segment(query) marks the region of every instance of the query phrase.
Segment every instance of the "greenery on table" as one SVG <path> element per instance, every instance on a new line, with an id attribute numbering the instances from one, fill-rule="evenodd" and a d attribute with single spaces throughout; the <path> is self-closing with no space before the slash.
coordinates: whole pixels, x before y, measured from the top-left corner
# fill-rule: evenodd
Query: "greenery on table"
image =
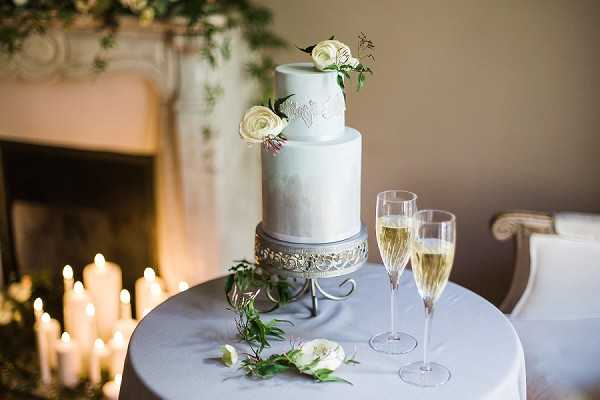
<path id="1" fill-rule="evenodd" d="M 229 269 L 233 273 L 226 279 L 225 293 L 235 292 L 231 302 L 236 315 L 234 321 L 239 339 L 249 347 L 250 352 L 244 354 L 245 358 L 240 363 L 241 367 L 249 377 L 267 379 L 279 374 L 287 372 L 310 375 L 317 382 L 343 382 L 352 383 L 335 375 L 333 370 L 325 368 L 314 369 L 321 360 L 318 356 L 308 363 L 301 363 L 302 347 L 299 341 L 290 340 L 290 349 L 283 353 L 275 353 L 267 357 L 263 355 L 264 350 L 271 347 L 270 340 L 286 340 L 285 331 L 281 328 L 282 324 L 294 324 L 289 320 L 273 319 L 267 322 L 263 321 L 256 307 L 256 299 L 262 289 L 277 287 L 281 297 L 289 300 L 291 285 L 285 281 L 268 274 L 257 265 L 246 261 L 241 261 Z M 344 363 L 351 365 L 360 364 L 353 356 L 344 360 Z"/>
<path id="2" fill-rule="evenodd" d="M 34 400 L 51 399 L 101 399 L 101 385 L 92 385 L 87 381 L 83 381 L 76 387 L 72 389 L 64 388 L 54 383 L 43 389 L 40 385 L 40 375 L 34 327 L 35 319 L 33 311 L 33 299 L 40 297 L 44 299 L 44 309 L 56 318 L 61 314 L 62 290 L 52 290 L 51 279 L 44 274 L 33 278 L 29 291 L 22 291 L 25 280 L 11 284 L 0 292 L 0 399 L 30 399 Z M 103 374 L 102 381 L 107 382 L 108 374 Z M 21 289 L 18 294 L 12 289 Z"/>

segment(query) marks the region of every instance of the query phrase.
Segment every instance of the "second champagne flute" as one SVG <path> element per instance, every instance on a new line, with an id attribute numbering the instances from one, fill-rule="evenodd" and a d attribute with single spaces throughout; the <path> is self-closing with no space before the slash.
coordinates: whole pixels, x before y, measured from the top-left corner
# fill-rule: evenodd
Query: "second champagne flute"
<path id="1" fill-rule="evenodd" d="M 376 211 L 376 233 L 379 250 L 389 278 L 391 290 L 390 301 L 390 330 L 373 336 L 369 341 L 370 346 L 376 351 L 391 354 L 404 354 L 413 350 L 418 343 L 415 338 L 405 333 L 399 332 L 396 320 L 397 294 L 401 276 L 408 262 L 413 231 L 412 226 L 412 218 L 417 208 L 416 202 L 417 196 L 412 192 L 397 190 L 392 190 L 378 193 Z"/>

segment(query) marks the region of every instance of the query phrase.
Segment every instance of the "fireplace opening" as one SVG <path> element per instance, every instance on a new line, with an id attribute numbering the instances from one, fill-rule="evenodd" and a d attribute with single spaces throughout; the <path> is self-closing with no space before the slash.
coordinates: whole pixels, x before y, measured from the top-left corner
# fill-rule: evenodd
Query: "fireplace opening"
<path id="1" fill-rule="evenodd" d="M 67 263 L 74 268 L 76 279 L 81 280 L 83 267 L 92 261 L 96 253 L 100 252 L 109 260 L 121 265 L 123 275 L 123 286 L 132 291 L 135 279 L 142 276 L 144 267 L 157 265 L 154 175 L 154 160 L 152 156 L 127 155 L 12 142 L 0 141 L 0 243 L 2 251 L 2 266 L 4 282 L 13 281 L 23 274 L 46 274 L 52 281 L 54 287 L 62 288 L 62 269 Z"/>

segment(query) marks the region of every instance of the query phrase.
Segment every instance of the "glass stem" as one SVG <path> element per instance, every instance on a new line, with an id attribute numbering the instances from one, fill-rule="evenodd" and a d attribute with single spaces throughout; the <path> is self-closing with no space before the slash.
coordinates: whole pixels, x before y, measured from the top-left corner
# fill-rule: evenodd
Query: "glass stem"
<path id="1" fill-rule="evenodd" d="M 429 300 L 424 300 L 425 312 L 425 323 L 424 332 L 423 351 L 424 353 L 422 371 L 431 371 L 431 367 L 429 363 L 428 356 L 428 350 L 430 341 L 431 331 L 431 322 L 433 315 L 433 301 Z"/>
<path id="2" fill-rule="evenodd" d="M 397 330 L 398 329 L 397 322 L 397 314 L 396 310 L 397 294 L 399 285 L 395 285 L 391 284 L 390 305 L 390 322 L 391 320 L 390 335 L 391 339 L 398 339 Z"/>

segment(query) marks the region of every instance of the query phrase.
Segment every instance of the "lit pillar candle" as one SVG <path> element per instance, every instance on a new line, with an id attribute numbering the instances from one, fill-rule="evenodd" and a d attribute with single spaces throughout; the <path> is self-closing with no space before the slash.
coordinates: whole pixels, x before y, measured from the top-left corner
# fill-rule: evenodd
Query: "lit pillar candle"
<path id="1" fill-rule="evenodd" d="M 75 282 L 73 290 L 65 293 L 65 329 L 69 332 L 73 339 L 77 341 L 80 353 L 84 362 L 88 361 L 94 339 L 96 338 L 95 319 L 96 314 L 94 305 L 91 303 L 91 299 L 80 281 Z"/>
<path id="2" fill-rule="evenodd" d="M 95 340 L 90 360 L 90 364 L 89 377 L 91 384 L 99 384 L 101 380 L 101 373 L 102 369 L 106 367 L 109 355 L 109 351 L 106 347 L 104 342 L 100 337 Z"/>
<path id="3" fill-rule="evenodd" d="M 123 289 L 120 294 L 121 310 L 120 314 L 121 316 L 115 327 L 114 332 L 120 331 L 123 335 L 126 342 L 128 342 L 138 322 L 132 318 L 129 290 Z"/>
<path id="4" fill-rule="evenodd" d="M 73 388 L 78 384 L 81 370 L 81 358 L 77 342 L 72 340 L 68 332 L 63 332 L 61 339 L 57 341 L 56 347 L 57 355 L 57 373 L 59 383 L 66 387 Z"/>
<path id="5" fill-rule="evenodd" d="M 84 282 L 96 307 L 96 317 L 98 332 L 99 336 L 105 340 L 109 340 L 119 315 L 119 293 L 122 287 L 122 278 L 121 269 L 116 263 L 107 262 L 102 254 L 97 254 L 94 259 L 94 263 L 88 265 L 83 269 Z"/>
<path id="6" fill-rule="evenodd" d="M 37 345 L 39 362 L 41 382 L 45 385 L 49 384 L 51 380 L 50 369 L 48 345 L 46 330 L 51 319 L 48 313 L 43 313 L 39 321 L 35 324 L 36 336 L 36 341 Z"/>
<path id="7" fill-rule="evenodd" d="M 126 356 L 127 346 L 124 336 L 121 331 L 116 331 L 111 339 L 109 344 L 111 355 L 110 365 L 109 368 L 111 376 L 122 373 Z"/>
<path id="8" fill-rule="evenodd" d="M 162 279 L 156 277 L 155 271 L 149 267 L 144 270 L 144 276 L 136 281 L 135 286 L 136 312 L 136 317 L 140 319 L 155 306 L 163 300 L 158 301 L 162 292 Z"/>
<path id="9" fill-rule="evenodd" d="M 65 292 L 69 291 L 73 289 L 74 282 L 73 275 L 73 270 L 71 266 L 69 265 L 65 265 L 62 272 Z"/>
<path id="10" fill-rule="evenodd" d="M 122 377 L 122 374 L 116 374 L 113 380 L 108 382 L 102 386 L 102 392 L 105 400 L 118 400 Z"/>
<path id="11" fill-rule="evenodd" d="M 46 337 L 46 341 L 48 345 L 48 357 L 50 368 L 56 368 L 57 363 L 56 348 L 56 343 L 60 336 L 60 324 L 57 319 L 51 318 L 46 327 L 45 331 Z"/>

